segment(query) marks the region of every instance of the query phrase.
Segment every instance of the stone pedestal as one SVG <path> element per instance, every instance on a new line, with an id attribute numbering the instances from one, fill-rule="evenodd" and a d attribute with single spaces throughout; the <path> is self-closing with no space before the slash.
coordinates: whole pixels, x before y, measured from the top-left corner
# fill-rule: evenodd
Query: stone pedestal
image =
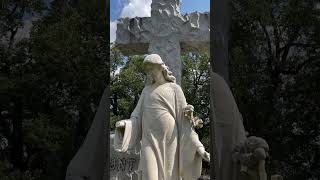
<path id="1" fill-rule="evenodd" d="M 124 153 L 116 152 L 113 147 L 113 142 L 114 134 L 110 134 L 110 167 L 106 167 L 105 172 L 110 171 L 110 180 L 138 180 L 138 175 L 136 171 L 138 167 L 140 156 L 139 152 L 133 150 L 126 153 Z M 109 180 L 105 175 L 104 180 Z"/>

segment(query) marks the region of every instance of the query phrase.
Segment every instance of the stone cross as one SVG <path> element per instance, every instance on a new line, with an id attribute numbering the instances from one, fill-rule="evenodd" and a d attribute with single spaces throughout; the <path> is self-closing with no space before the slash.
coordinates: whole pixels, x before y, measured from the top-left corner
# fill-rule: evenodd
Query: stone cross
<path id="1" fill-rule="evenodd" d="M 181 77 L 182 69 L 181 52 L 209 52 L 210 36 L 210 13 L 202 13 L 194 12 L 190 14 L 181 15 L 180 8 L 181 4 L 180 0 L 153 0 L 151 6 L 151 17 L 135 18 L 125 18 L 119 19 L 117 26 L 117 31 L 116 46 L 126 55 L 153 53 L 158 53 L 169 68 L 173 73 L 177 80 L 177 83 L 181 85 Z"/>

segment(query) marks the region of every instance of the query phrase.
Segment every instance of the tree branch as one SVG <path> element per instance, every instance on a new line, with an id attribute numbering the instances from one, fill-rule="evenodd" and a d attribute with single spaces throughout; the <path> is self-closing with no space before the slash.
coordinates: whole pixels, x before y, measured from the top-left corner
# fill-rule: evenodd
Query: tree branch
<path id="1" fill-rule="evenodd" d="M 16 12 L 18 6 L 17 2 L 14 7 L 11 11 L 6 17 L 7 20 L 8 18 L 8 21 L 10 17 Z"/>
<path id="2" fill-rule="evenodd" d="M 281 73 L 287 75 L 295 75 L 299 73 L 302 69 L 311 64 L 315 62 L 320 60 L 320 56 L 314 56 L 310 57 L 306 60 L 298 65 L 296 69 L 294 70 L 282 70 Z"/>
<path id="3" fill-rule="evenodd" d="M 278 52 L 278 50 L 280 47 L 280 38 L 278 26 L 276 22 L 275 16 L 274 15 L 272 11 L 270 13 L 272 21 L 273 31 L 273 32 L 275 39 L 275 44 L 276 48 L 275 53 L 276 51 L 275 55 L 277 60 L 279 60 L 280 52 Z"/>
<path id="4" fill-rule="evenodd" d="M 270 36 L 267 30 L 265 25 L 259 20 L 259 22 L 258 20 L 259 24 L 263 31 L 265 35 L 267 41 L 268 49 L 269 56 L 272 57 L 272 47 L 271 43 L 272 45 L 271 41 Z"/>
<path id="5" fill-rule="evenodd" d="M 269 70 L 270 73 L 272 73 L 273 67 L 272 69 L 273 58 L 272 49 L 272 45 L 269 33 L 268 32 L 265 25 L 263 25 L 260 19 L 258 21 L 260 26 L 262 29 L 265 35 L 267 42 L 268 50 L 268 54 L 269 56 L 267 62 L 267 66 Z"/>

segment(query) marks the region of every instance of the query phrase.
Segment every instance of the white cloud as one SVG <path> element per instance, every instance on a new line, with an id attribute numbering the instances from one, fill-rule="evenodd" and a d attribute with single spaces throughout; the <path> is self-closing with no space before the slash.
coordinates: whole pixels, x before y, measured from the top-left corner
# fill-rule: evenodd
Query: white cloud
<path id="1" fill-rule="evenodd" d="M 138 17 L 150 17 L 151 15 L 151 6 L 152 0 L 129 0 L 129 2 L 123 9 L 121 13 L 120 17 L 127 17 L 131 18 Z"/>
<path id="2" fill-rule="evenodd" d="M 151 15 L 151 6 L 152 0 L 128 0 L 128 4 L 124 6 L 124 7 L 121 12 L 120 17 L 121 18 L 130 17 L 128 18 L 141 17 L 150 17 Z M 116 33 L 117 25 L 117 21 L 111 21 L 110 24 L 110 42 L 114 42 L 116 39 Z"/>
<path id="3" fill-rule="evenodd" d="M 110 24 L 110 42 L 114 42 L 116 39 L 116 35 L 117 25 L 117 21 L 111 21 Z"/>

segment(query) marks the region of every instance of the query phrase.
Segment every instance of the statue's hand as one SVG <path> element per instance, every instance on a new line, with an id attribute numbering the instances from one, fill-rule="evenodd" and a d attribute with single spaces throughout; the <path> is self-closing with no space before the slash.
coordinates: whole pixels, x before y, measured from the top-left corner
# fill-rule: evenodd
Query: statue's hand
<path id="1" fill-rule="evenodd" d="M 194 107 L 192 105 L 188 104 L 184 109 L 184 116 L 191 120 L 192 120 L 193 116 Z"/>
<path id="2" fill-rule="evenodd" d="M 206 161 L 210 162 L 210 153 L 206 152 L 204 147 L 199 147 L 197 152 L 198 152 L 201 157 Z"/>
<path id="3" fill-rule="evenodd" d="M 210 154 L 211 153 L 205 152 L 204 156 L 202 157 L 205 161 L 210 162 Z"/>
<path id="4" fill-rule="evenodd" d="M 185 112 L 187 112 L 194 111 L 194 107 L 192 105 L 188 104 L 185 108 Z"/>
<path id="5" fill-rule="evenodd" d="M 117 122 L 116 122 L 115 126 L 117 127 L 115 128 L 125 128 L 125 120 L 121 120 Z"/>

